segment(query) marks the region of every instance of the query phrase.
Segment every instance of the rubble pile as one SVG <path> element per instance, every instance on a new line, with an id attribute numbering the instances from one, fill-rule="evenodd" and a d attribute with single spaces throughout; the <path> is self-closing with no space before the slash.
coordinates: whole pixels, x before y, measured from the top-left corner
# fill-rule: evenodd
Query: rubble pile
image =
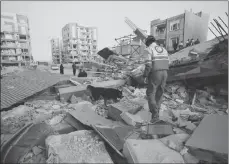
<path id="1" fill-rule="evenodd" d="M 18 73 L 23 71 L 25 70 L 21 67 L 11 66 L 9 67 L 3 67 L 1 71 L 1 75 L 4 75 L 5 76 L 12 73 Z"/>
<path id="2" fill-rule="evenodd" d="M 69 112 L 67 111 L 71 110 L 64 107 L 68 104 L 63 104 L 57 101 L 35 100 L 37 101 L 30 102 L 26 102 L 25 105 L 21 105 L 9 111 L 4 111 L 1 113 L 2 117 L 1 122 L 2 122 L 1 127 L 5 132 L 12 134 L 19 130 L 21 128 L 28 122 L 37 122 L 35 123 L 46 121 L 50 123 L 51 124 L 53 124 L 53 121 L 49 122 L 54 118 L 51 118 L 55 116 L 59 113 Z M 46 119 L 51 119 L 49 120 Z"/>
<path id="3" fill-rule="evenodd" d="M 123 154 L 126 160 L 131 163 L 148 162 L 168 163 L 168 162 L 191 163 L 197 163 L 201 160 L 189 152 L 190 148 L 185 145 L 186 142 L 197 128 L 202 120 L 209 114 L 215 114 L 226 115 L 228 106 L 227 101 L 222 97 L 218 97 L 208 86 L 206 90 L 196 89 L 191 92 L 189 88 L 180 82 L 167 84 L 163 98 L 161 108 L 159 114 L 159 119 L 165 123 L 152 125 L 150 124 L 151 116 L 146 98 L 146 88 L 135 88 L 127 85 L 122 87 L 124 97 L 118 103 L 108 99 L 108 107 L 104 106 L 104 100 L 100 99 L 92 104 L 86 95 L 79 97 L 72 95 L 69 103 L 56 100 L 35 100 L 27 102 L 25 104 L 6 112 L 2 112 L 1 127 L 3 135 L 13 134 L 21 128 L 28 122 L 38 123 L 44 122 L 55 130 L 55 134 L 46 138 L 46 148 L 39 145 L 34 146 L 28 154 L 27 152 L 20 161 L 22 163 L 42 163 L 84 162 L 116 163 L 113 158 L 105 147 L 103 143 L 114 144 L 123 145 L 123 151 L 116 150 L 119 154 Z M 86 123 L 87 126 L 93 127 L 93 122 L 98 122 L 104 127 L 113 125 L 114 127 L 119 126 L 120 130 L 116 130 L 115 134 L 113 134 L 115 130 L 112 128 L 102 131 L 100 135 L 107 134 L 106 137 L 101 138 L 91 131 L 87 131 L 81 124 Z M 127 130 L 122 130 L 123 126 L 134 127 L 131 133 L 124 137 L 124 131 L 127 133 Z M 111 137 L 111 134 L 120 137 L 119 141 Z M 104 80 L 102 78 L 97 78 L 92 81 Z M 87 115 L 84 110 L 90 110 Z M 84 116 L 88 116 L 88 118 L 79 118 Z M 80 81 L 81 84 L 87 81 Z M 74 117 L 79 114 L 81 117 Z M 92 115 L 96 113 L 98 117 Z M 81 127 L 78 129 L 73 129 L 76 127 Z M 75 115 L 72 115 L 73 111 Z"/>
<path id="4" fill-rule="evenodd" d="M 79 131 L 78 131 L 67 134 L 50 136 L 46 139 L 46 145 L 48 149 L 48 158 L 46 162 L 47 163 L 113 163 L 109 155 L 106 150 L 104 143 L 101 141 L 100 137 L 95 134 L 94 132 L 83 130 Z"/>

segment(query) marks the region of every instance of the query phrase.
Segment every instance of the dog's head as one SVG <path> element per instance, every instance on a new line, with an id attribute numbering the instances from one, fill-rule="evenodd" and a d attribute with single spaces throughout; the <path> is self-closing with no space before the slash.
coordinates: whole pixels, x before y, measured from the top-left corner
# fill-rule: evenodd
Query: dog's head
<path id="1" fill-rule="evenodd" d="M 90 85 L 89 85 L 88 84 L 86 89 L 89 90 L 90 90 L 94 87 Z"/>

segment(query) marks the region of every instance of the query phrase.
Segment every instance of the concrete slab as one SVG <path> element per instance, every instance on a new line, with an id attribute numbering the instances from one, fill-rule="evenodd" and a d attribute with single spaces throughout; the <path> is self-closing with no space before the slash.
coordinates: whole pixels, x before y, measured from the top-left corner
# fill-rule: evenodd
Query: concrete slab
<path id="1" fill-rule="evenodd" d="M 27 70 L 27 71 L 22 72 L 12 76 L 1 79 L 1 110 L 5 109 L 3 108 L 8 108 L 20 102 L 23 102 L 30 97 L 41 92 L 42 91 L 56 84 L 61 81 L 66 81 L 68 78 L 64 76 L 58 75 L 54 75 L 47 72 L 42 72 L 38 70 L 31 71 Z"/>
<path id="2" fill-rule="evenodd" d="M 26 129 L 26 131 L 18 137 L 17 141 L 16 141 L 9 146 L 11 146 L 7 153 L 3 159 L 3 163 L 15 163 L 19 162 L 20 158 L 22 157 L 30 151 L 35 145 L 39 145 L 44 146 L 45 144 L 45 138 L 51 134 L 53 134 L 53 131 L 51 127 L 44 123 L 39 123 L 41 124 L 35 124 L 29 127 L 29 129 Z"/>
<path id="3" fill-rule="evenodd" d="M 127 137 L 128 138 L 133 132 L 134 127 L 125 126 L 127 127 L 116 127 L 102 126 L 96 125 L 92 127 L 101 137 L 105 139 L 109 145 L 115 149 L 120 155 L 121 153 L 117 151 L 121 151 L 123 149 L 123 145 Z M 136 134 L 135 137 L 138 137 Z M 134 137 L 133 135 L 132 138 Z"/>
<path id="4" fill-rule="evenodd" d="M 117 121 L 121 121 L 122 119 L 120 115 L 124 112 L 133 111 L 139 111 L 137 110 L 142 108 L 141 106 L 130 101 L 123 101 L 113 104 L 111 104 L 108 108 L 108 116 Z"/>
<path id="5" fill-rule="evenodd" d="M 223 115 L 213 114 L 205 117 L 203 119 L 193 133 L 189 140 L 187 141 L 186 146 L 199 149 L 206 150 L 219 153 L 222 154 L 228 154 L 228 115 Z"/>
<path id="6" fill-rule="evenodd" d="M 82 94 L 87 94 L 86 91 L 86 89 L 87 85 L 80 85 L 78 86 L 74 86 L 65 88 L 61 88 L 57 91 L 59 92 L 60 98 L 62 101 L 68 101 L 70 99 L 73 94 L 77 97 L 80 97 L 84 95 Z M 117 88 L 125 84 L 125 80 L 111 80 L 113 81 L 109 81 L 97 82 L 90 85 L 97 87 L 112 88 Z"/>
<path id="7" fill-rule="evenodd" d="M 109 120 L 103 117 L 98 115 L 93 111 L 92 106 L 90 106 L 86 104 L 82 104 L 78 106 L 77 110 L 76 110 L 69 112 L 74 118 L 83 124 L 88 126 L 97 125 L 104 125 L 113 126 L 117 126 L 120 125 L 116 122 L 111 120 Z"/>
<path id="8" fill-rule="evenodd" d="M 153 140 L 141 140 L 127 139 L 124 145 L 123 152 L 128 161 L 128 163 L 184 163 L 183 157 L 177 152 L 171 149 L 166 146 L 160 141 L 155 139 Z"/>

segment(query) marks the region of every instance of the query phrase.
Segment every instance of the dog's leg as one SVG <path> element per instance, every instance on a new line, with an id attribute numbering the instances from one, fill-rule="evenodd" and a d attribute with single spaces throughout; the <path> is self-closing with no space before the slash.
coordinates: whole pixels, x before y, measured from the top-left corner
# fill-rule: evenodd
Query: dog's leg
<path id="1" fill-rule="evenodd" d="M 107 106 L 107 98 L 104 98 L 104 104 L 106 108 Z"/>

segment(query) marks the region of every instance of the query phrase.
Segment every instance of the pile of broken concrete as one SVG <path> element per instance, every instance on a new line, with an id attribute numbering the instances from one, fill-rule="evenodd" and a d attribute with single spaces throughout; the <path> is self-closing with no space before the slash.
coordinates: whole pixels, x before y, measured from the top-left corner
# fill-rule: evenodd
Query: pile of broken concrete
<path id="1" fill-rule="evenodd" d="M 183 163 L 216 162 L 225 162 L 228 153 L 226 143 L 228 139 L 227 120 L 227 101 L 222 98 L 217 98 L 213 96 L 207 91 L 196 90 L 192 96 L 182 83 L 174 83 L 167 85 L 159 115 L 160 121 L 153 124 L 150 123 L 151 115 L 145 95 L 147 89 L 143 88 L 134 88 L 130 86 L 122 86 L 123 90 L 124 98 L 118 102 L 108 101 L 108 107 L 103 105 L 103 100 L 99 100 L 94 104 L 92 104 L 86 94 L 77 94 L 82 90 L 76 89 L 67 99 L 55 100 L 36 100 L 30 101 L 9 111 L 2 112 L 1 117 L 1 137 L 2 145 L 10 141 L 6 139 L 14 134 L 29 123 L 33 123 L 34 127 L 39 125 L 39 128 L 43 127 L 47 128 L 46 133 L 38 130 L 33 131 L 32 127 L 13 145 L 16 145 L 28 138 L 32 144 L 25 149 L 21 155 L 13 157 L 20 163 L 107 163 L 120 163 L 120 158 L 129 163 Z M 9 157 L 5 157 L 5 162 L 12 162 Z M 34 135 L 34 142 L 31 136 L 25 136 L 30 133 Z M 5 156 L 13 156 L 12 149 L 11 153 Z"/>

